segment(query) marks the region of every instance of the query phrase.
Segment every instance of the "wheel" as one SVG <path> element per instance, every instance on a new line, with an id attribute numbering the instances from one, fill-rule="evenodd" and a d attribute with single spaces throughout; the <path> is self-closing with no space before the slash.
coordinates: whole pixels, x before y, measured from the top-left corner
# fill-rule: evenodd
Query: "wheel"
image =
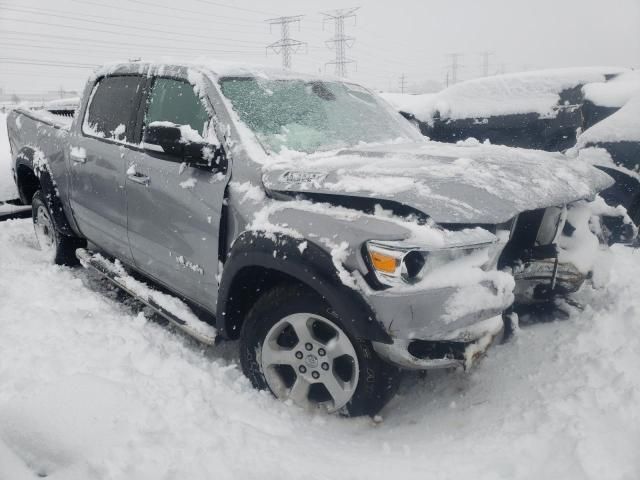
<path id="1" fill-rule="evenodd" d="M 40 247 L 47 255 L 52 262 L 58 265 L 66 265 L 70 266 L 77 265 L 78 261 L 75 255 L 76 249 L 86 246 L 86 242 L 82 239 L 75 237 L 69 237 L 59 232 L 55 225 L 54 217 L 52 215 L 45 199 L 42 191 L 38 190 L 34 195 L 32 201 L 32 217 L 37 241 Z"/>
<path id="2" fill-rule="evenodd" d="M 320 409 L 330 413 L 337 412 L 351 416 L 375 415 L 394 395 L 401 371 L 382 360 L 374 351 L 370 342 L 362 339 L 355 340 L 346 333 L 335 313 L 320 296 L 300 286 L 284 285 L 276 287 L 262 296 L 248 313 L 242 328 L 240 343 L 242 370 L 257 389 L 268 389 L 279 399 L 288 400 L 305 409 L 311 410 Z"/>

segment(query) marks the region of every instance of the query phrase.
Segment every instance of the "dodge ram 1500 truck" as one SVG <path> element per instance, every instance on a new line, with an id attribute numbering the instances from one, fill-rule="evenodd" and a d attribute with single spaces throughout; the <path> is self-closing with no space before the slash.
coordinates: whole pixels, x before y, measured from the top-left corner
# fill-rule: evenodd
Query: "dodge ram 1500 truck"
<path id="1" fill-rule="evenodd" d="M 515 302 L 535 301 L 578 289 L 587 274 L 562 259 L 562 236 L 571 237 L 578 227 L 570 225 L 572 211 L 612 183 L 607 175 L 579 162 L 558 162 L 554 154 L 478 144 L 447 145 L 430 142 L 371 91 L 348 81 L 247 67 L 218 67 L 214 64 L 161 64 L 134 62 L 102 67 L 90 78 L 73 120 L 17 110 L 7 118 L 16 181 L 23 203 L 31 204 L 37 240 L 58 264 L 81 263 L 95 269 L 192 334 L 188 319 L 147 293 L 129 271 L 181 299 L 223 339 L 239 339 L 241 367 L 254 386 L 301 406 L 353 415 L 374 414 L 392 397 L 400 370 L 469 366 L 503 329 L 503 313 Z"/>

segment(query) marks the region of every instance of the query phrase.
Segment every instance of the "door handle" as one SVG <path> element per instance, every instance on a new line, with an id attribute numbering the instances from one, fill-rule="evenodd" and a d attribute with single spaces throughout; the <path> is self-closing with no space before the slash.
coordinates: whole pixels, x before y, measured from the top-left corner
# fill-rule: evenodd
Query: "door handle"
<path id="1" fill-rule="evenodd" d="M 150 177 L 146 176 L 136 173 L 132 174 L 129 174 L 128 177 L 130 180 L 134 182 L 142 185 L 147 186 L 150 184 Z"/>

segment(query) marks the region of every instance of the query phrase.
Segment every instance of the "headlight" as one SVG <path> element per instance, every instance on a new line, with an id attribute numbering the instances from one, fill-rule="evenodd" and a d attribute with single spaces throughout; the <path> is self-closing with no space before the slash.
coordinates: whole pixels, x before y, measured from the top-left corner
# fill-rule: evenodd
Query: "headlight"
<path id="1" fill-rule="evenodd" d="M 484 234 L 472 236 L 467 243 L 460 242 L 462 235 L 452 235 L 456 238 L 447 239 L 439 246 L 418 246 L 401 241 L 366 241 L 366 248 L 370 265 L 379 281 L 386 285 L 413 284 L 418 282 L 431 272 L 436 270 L 457 260 L 472 256 L 476 253 L 487 252 L 478 262 L 486 262 L 491 260 L 491 249 L 497 242 L 497 238 L 483 229 Z M 463 232 L 453 232 L 457 234 Z"/>

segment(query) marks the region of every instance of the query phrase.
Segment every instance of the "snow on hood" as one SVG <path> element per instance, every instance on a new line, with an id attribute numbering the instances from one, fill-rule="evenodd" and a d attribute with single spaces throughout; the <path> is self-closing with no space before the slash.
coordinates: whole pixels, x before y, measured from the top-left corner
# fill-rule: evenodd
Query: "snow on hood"
<path id="1" fill-rule="evenodd" d="M 576 147 L 581 148 L 591 144 L 628 141 L 633 142 L 640 142 L 640 91 L 618 111 L 594 125 L 581 134 L 578 138 Z"/>
<path id="2" fill-rule="evenodd" d="M 415 115 L 419 120 L 430 122 L 437 111 L 441 118 L 456 119 L 527 113 L 536 113 L 542 116 L 550 117 L 554 115 L 554 108 L 560 100 L 559 93 L 566 89 L 593 82 L 605 82 L 606 75 L 624 72 L 624 68 L 606 67 L 584 67 L 533 71 L 499 75 L 475 79 L 456 84 L 440 92 L 434 96 L 414 99 L 413 109 L 407 111 Z"/>
<path id="3" fill-rule="evenodd" d="M 362 147 L 312 155 L 291 155 L 264 167 L 263 183 L 269 191 L 324 194 L 371 198 L 396 202 L 410 206 L 423 212 L 439 223 L 467 223 L 494 224 L 506 222 L 522 211 L 569 203 L 581 199 L 589 198 L 613 183 L 610 177 L 594 168 L 576 160 L 571 160 L 561 154 L 488 145 L 468 141 L 464 144 L 454 145 L 432 142 Z"/>

